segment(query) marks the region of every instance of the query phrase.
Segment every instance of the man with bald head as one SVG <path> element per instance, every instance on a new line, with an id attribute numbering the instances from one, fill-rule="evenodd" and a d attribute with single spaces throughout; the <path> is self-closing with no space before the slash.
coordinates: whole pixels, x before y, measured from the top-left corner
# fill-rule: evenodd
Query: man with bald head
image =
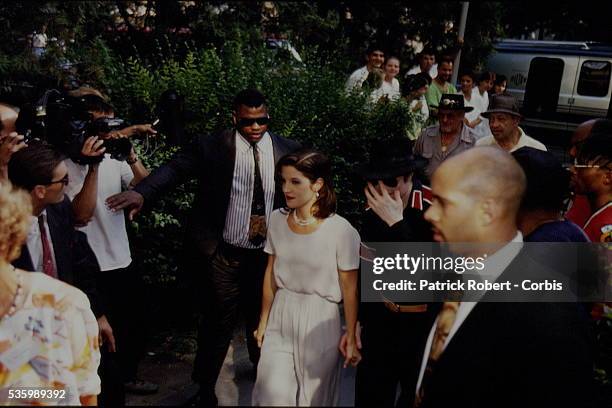
<path id="1" fill-rule="evenodd" d="M 588 400 L 592 369 L 587 332 L 586 318 L 574 303 L 495 303 L 489 293 L 483 292 L 476 302 L 444 302 L 442 309 L 431 329 L 424 352 L 416 393 L 415 407 L 483 407 L 589 407 Z M 495 147 L 475 147 L 443 162 L 432 176 L 433 201 L 424 218 L 433 225 L 434 240 L 449 244 L 451 251 L 461 247 L 463 256 L 481 256 L 486 253 L 485 269 L 488 280 L 504 281 L 519 274 L 536 277 L 547 269 L 528 256 L 516 224 L 517 214 L 526 185 L 524 173 L 512 156 L 503 150 Z M 455 243 L 471 243 L 469 250 Z"/>

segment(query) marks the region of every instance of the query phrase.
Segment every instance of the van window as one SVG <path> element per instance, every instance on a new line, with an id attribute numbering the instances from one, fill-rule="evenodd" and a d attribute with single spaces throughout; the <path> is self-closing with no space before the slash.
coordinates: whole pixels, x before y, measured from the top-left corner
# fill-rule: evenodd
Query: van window
<path id="1" fill-rule="evenodd" d="M 588 96 L 595 96 L 600 97 L 607 96 L 608 92 L 612 68 L 611 63 L 606 61 L 585 61 L 582 65 L 580 73 L 577 91 L 579 95 Z"/>

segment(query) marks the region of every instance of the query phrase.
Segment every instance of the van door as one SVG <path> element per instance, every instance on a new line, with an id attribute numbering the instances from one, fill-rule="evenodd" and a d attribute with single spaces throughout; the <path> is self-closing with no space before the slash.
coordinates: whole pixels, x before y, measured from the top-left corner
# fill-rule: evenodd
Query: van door
<path id="1" fill-rule="evenodd" d="M 570 102 L 572 98 L 578 61 L 578 57 L 552 57 L 536 56 L 530 62 L 529 72 L 525 89 L 525 95 L 523 105 L 523 113 L 531 126 L 553 128 L 561 130 L 567 130 L 566 118 L 570 110 Z"/>
<path id="2" fill-rule="evenodd" d="M 606 117 L 610 103 L 612 88 L 611 78 L 612 72 L 612 58 L 598 57 L 580 57 L 579 65 L 580 67 L 571 102 L 570 117 L 570 121 L 574 124 L 578 124 L 590 119 L 601 117 Z"/>

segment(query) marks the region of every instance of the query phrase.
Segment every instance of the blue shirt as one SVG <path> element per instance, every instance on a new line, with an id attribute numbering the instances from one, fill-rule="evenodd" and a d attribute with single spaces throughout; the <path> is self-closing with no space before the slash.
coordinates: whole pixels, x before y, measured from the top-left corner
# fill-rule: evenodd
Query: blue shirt
<path id="1" fill-rule="evenodd" d="M 588 238 L 581 228 L 572 222 L 567 220 L 555 221 L 542 224 L 523 239 L 526 242 L 589 242 Z"/>

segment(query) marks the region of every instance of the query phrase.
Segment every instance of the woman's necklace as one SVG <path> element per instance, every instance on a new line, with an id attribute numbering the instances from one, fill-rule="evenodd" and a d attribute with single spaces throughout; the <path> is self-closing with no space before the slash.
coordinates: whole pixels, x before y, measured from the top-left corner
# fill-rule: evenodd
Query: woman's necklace
<path id="1" fill-rule="evenodd" d="M 300 219 L 297 215 L 297 211 L 294 209 L 292 213 L 293 214 L 293 218 L 296 224 L 302 226 L 307 226 L 312 224 L 316 222 L 316 218 L 314 217 L 310 217 L 309 219 L 305 220 Z"/>
<path id="2" fill-rule="evenodd" d="M 15 268 L 11 266 L 12 269 L 16 275 L 17 285 L 14 297 L 11 305 L 7 312 L 0 318 L 0 322 L 4 322 L 5 319 L 13 315 L 16 311 L 18 302 L 19 302 L 23 290 L 22 281 L 22 274 L 18 273 Z"/>

